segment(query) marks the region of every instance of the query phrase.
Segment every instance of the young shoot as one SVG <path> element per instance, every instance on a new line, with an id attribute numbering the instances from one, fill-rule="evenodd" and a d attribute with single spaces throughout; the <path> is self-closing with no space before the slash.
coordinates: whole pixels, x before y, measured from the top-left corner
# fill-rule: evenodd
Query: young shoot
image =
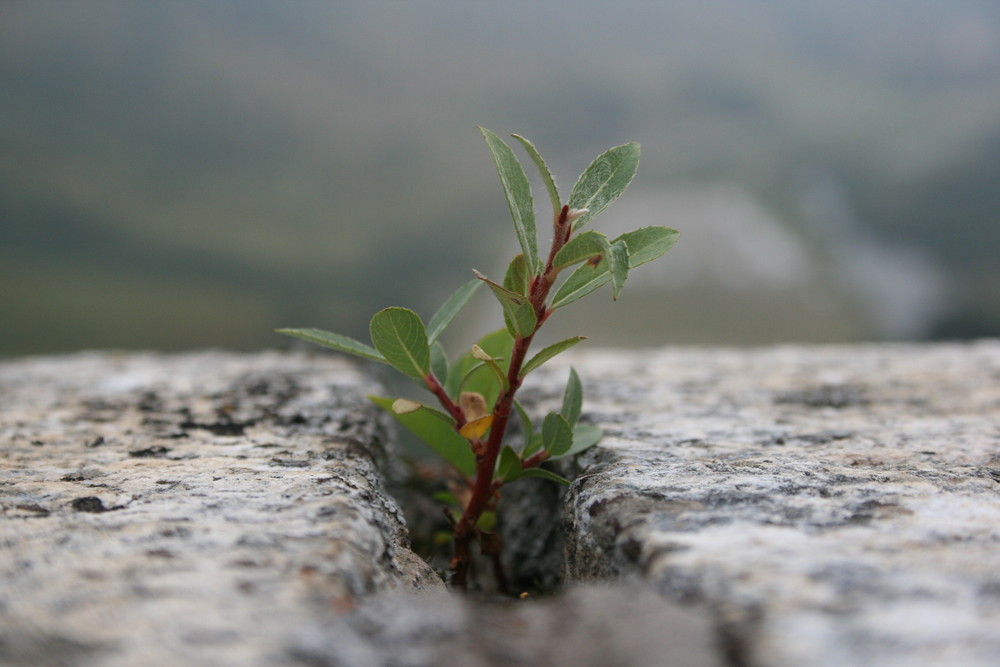
<path id="1" fill-rule="evenodd" d="M 452 585 L 464 590 L 468 585 L 472 541 L 478 541 L 484 554 L 499 562 L 499 541 L 487 520 L 496 510 L 500 488 L 523 477 L 539 477 L 568 485 L 569 481 L 541 465 L 545 462 L 573 456 L 599 442 L 601 430 L 580 421 L 583 392 L 577 372 L 571 368 L 560 409 L 549 413 L 536 425 L 515 397 L 527 376 L 552 358 L 584 340 L 583 336 L 572 336 L 531 353 L 532 341 L 554 312 L 611 283 L 612 298 L 620 296 L 630 270 L 663 255 L 678 240 L 677 230 L 650 225 L 612 238 L 586 227 L 630 185 L 639 163 L 640 147 L 635 142 L 613 147 L 596 158 L 578 178 L 567 201 L 563 199 L 545 162 L 529 140 L 512 134 L 538 170 L 552 208 L 552 242 L 546 254 L 538 254 L 534 200 L 526 173 L 511 147 L 490 130 L 479 128 L 495 163 L 521 250 L 509 263 L 505 275 L 498 282 L 474 270 L 474 278 L 457 289 L 426 323 L 411 309 L 392 307 L 377 312 L 370 321 L 370 344 L 318 329 L 280 329 L 283 333 L 345 353 L 392 366 L 431 394 L 427 402 L 387 397 L 369 397 L 452 466 L 460 492 L 445 495 L 453 504 Z M 484 335 L 457 358 L 448 358 L 438 338 L 477 291 L 484 285 L 501 306 L 504 327 Z M 519 420 L 522 436 L 517 443 L 508 442 L 507 433 L 511 418 Z"/>

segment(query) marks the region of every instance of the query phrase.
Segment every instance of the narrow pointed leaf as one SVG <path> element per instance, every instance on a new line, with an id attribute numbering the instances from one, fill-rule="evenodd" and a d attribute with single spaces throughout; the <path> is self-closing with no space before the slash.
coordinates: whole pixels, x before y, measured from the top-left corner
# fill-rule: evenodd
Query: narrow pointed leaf
<path id="1" fill-rule="evenodd" d="M 613 294 L 613 299 L 617 300 L 623 288 L 628 275 L 629 265 L 629 252 L 625 240 L 616 240 L 611 246 L 608 256 L 611 275 Z"/>
<path id="2" fill-rule="evenodd" d="M 493 157 L 515 227 L 516 234 L 525 258 L 530 275 L 540 274 L 540 262 L 537 251 L 537 241 L 534 216 L 534 206 L 529 183 L 523 169 L 510 147 L 490 130 L 480 127 L 480 130 Z"/>
<path id="3" fill-rule="evenodd" d="M 430 350 L 424 325 L 417 314 L 410 309 L 394 307 L 383 309 L 374 315 L 370 324 L 370 331 L 373 344 L 378 351 L 394 368 L 411 377 L 421 379 L 430 372 Z"/>
<path id="4" fill-rule="evenodd" d="M 631 269 L 660 257 L 676 243 L 679 234 L 676 230 L 664 227 L 646 227 L 619 236 L 613 242 L 624 241 L 628 249 L 628 267 Z M 611 280 L 610 262 L 602 261 L 596 267 L 586 264 L 579 266 L 559 288 L 552 299 L 551 306 L 557 308 L 567 305 L 596 290 Z"/>
<path id="5" fill-rule="evenodd" d="M 594 445 L 599 441 L 602 435 L 601 429 L 595 426 L 587 424 L 577 424 L 573 429 L 573 443 L 571 447 L 561 454 L 551 456 L 552 460 L 573 456 L 582 452 Z"/>
<path id="6" fill-rule="evenodd" d="M 288 329 L 279 329 L 275 332 L 295 337 L 332 349 L 379 362 L 388 363 L 386 359 L 375 349 L 366 344 L 346 336 L 314 328 L 292 328 Z"/>
<path id="7" fill-rule="evenodd" d="M 522 474 L 521 461 L 516 452 L 509 446 L 505 446 L 501 452 L 498 463 L 496 478 L 506 482 L 510 482 L 515 480 Z"/>
<path id="8" fill-rule="evenodd" d="M 542 468 L 536 467 L 534 468 L 530 468 L 521 472 L 521 477 L 536 477 L 550 480 L 569 486 L 571 481 L 549 470 Z"/>
<path id="9" fill-rule="evenodd" d="M 553 259 L 553 267 L 558 268 L 563 268 L 591 258 L 595 256 L 605 256 L 610 249 L 610 244 L 606 236 L 593 230 L 589 230 L 572 237 L 568 243 L 562 247 Z"/>
<path id="10" fill-rule="evenodd" d="M 644 227 L 622 235 L 616 240 L 623 240 L 628 247 L 629 255 L 629 267 L 633 268 L 658 258 L 670 249 L 676 242 L 680 234 L 677 230 L 665 227 Z"/>
<path id="11" fill-rule="evenodd" d="M 543 182 L 547 190 L 553 210 L 554 216 L 558 217 L 561 211 L 562 205 L 559 193 L 553 177 L 546 164 L 532 143 L 523 137 L 516 134 L 511 135 L 519 141 L 537 167 Z"/>
<path id="12" fill-rule="evenodd" d="M 569 376 L 563 398 L 562 406 L 560 413 L 571 426 L 575 426 L 582 410 L 583 391 L 581 382 L 575 368 L 571 367 Z"/>
<path id="13" fill-rule="evenodd" d="M 438 454 L 465 475 L 470 476 L 475 473 L 475 459 L 467 441 L 454 430 L 454 422 L 448 415 L 423 405 L 419 409 L 399 415 L 392 410 L 395 399 L 369 396 L 371 401 L 389 413 L 397 421 L 419 438 Z"/>
<path id="14" fill-rule="evenodd" d="M 473 279 L 460 287 L 452 294 L 448 298 L 431 318 L 427 327 L 427 334 L 429 343 L 433 344 L 482 284 L 479 279 Z"/>
<path id="15" fill-rule="evenodd" d="M 504 288 L 527 297 L 530 279 L 527 269 L 523 254 L 519 254 L 513 258 L 508 266 L 503 283 Z"/>
<path id="16" fill-rule="evenodd" d="M 572 428 L 568 423 L 565 418 L 556 413 L 549 413 L 543 421 L 542 434 L 543 448 L 550 453 L 552 457 L 560 456 L 571 448 L 573 441 L 573 433 Z"/>
<path id="17" fill-rule="evenodd" d="M 598 157 L 582 174 L 575 185 L 569 200 L 569 207 L 576 209 L 589 209 L 574 222 L 573 229 L 581 229 L 623 193 L 633 179 L 638 166 L 640 155 L 640 148 L 638 143 L 633 142 L 610 149 Z"/>
<path id="18" fill-rule="evenodd" d="M 591 293 L 611 280 L 611 274 L 609 270 L 607 261 L 601 261 L 596 267 L 588 263 L 580 265 L 558 289 L 552 299 L 551 305 L 553 309 L 565 306 Z"/>
<path id="19" fill-rule="evenodd" d="M 526 337 L 534 332 L 537 320 L 534 309 L 527 297 L 511 291 L 498 284 L 491 281 L 480 273 L 476 272 L 477 277 L 486 283 L 502 306 L 507 327 L 513 337 Z"/>
<path id="20" fill-rule="evenodd" d="M 529 373 L 560 353 L 586 339 L 584 336 L 575 336 L 555 343 L 544 348 L 532 357 L 522 368 L 519 377 L 524 378 Z"/>

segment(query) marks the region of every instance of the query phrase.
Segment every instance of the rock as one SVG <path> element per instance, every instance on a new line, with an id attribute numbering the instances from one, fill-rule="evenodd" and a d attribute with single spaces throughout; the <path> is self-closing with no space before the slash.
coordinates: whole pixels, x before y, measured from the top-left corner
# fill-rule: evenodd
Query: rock
<path id="1" fill-rule="evenodd" d="M 304 664 L 326 667 L 378 667 L 384 665 L 422 667 L 505 667 L 511 665 L 555 667 L 590 667 L 660 665 L 675 667 L 711 667 L 724 664 L 716 647 L 714 620 L 699 608 L 672 604 L 653 593 L 629 586 L 580 586 L 561 596 L 535 601 L 516 601 L 505 604 L 487 603 L 457 596 L 386 594 L 353 612 L 304 629 L 292 654 Z"/>
<path id="2" fill-rule="evenodd" d="M 584 419 L 604 428 L 605 439 L 576 462 L 578 474 L 565 502 L 567 552 L 564 577 L 570 582 L 636 579 L 670 599 L 703 603 L 713 612 L 731 665 L 1000 665 L 1000 341 L 965 344 L 910 345 L 788 346 L 750 350 L 679 349 L 566 353 L 536 375 L 536 388 L 528 393 L 540 411 L 557 408 L 568 365 L 575 364 L 585 385 Z"/>
<path id="3" fill-rule="evenodd" d="M 177 355 L 84 353 L 0 363 L 0 505 L 4 517 L 0 532 L 0 663 L 15 665 L 295 665 L 288 651 L 301 627 L 354 607 L 386 590 L 442 589 L 438 576 L 407 548 L 408 539 L 399 508 L 386 492 L 381 473 L 388 461 L 386 423 L 363 397 L 380 389 L 353 365 L 334 357 L 268 353 L 246 355 L 207 352 Z"/>

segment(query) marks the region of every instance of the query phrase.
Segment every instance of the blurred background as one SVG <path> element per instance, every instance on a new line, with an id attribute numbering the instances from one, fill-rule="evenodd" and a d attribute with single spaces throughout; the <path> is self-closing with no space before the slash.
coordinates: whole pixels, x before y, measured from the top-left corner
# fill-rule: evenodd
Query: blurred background
<path id="1" fill-rule="evenodd" d="M 1000 325 L 1000 7 L 993 0 L 852 0 L 822 3 L 781 0 L 547 2 L 282 2 L 243 0 L 204 2 L 3 0 L 0 4 L 0 356 L 91 348 L 264 348 L 290 344 L 271 331 L 279 326 L 315 326 L 365 338 L 370 314 L 387 305 L 409 306 L 426 316 L 476 268 L 498 277 L 517 246 L 492 161 L 475 125 L 526 135 L 540 149 L 567 195 L 576 177 L 599 152 L 626 141 L 641 141 L 644 158 L 632 188 L 595 223 L 610 236 L 643 225 L 666 225 L 682 230 L 681 241 L 661 260 L 637 270 L 617 305 L 607 289 L 560 312 L 550 335 L 588 334 L 593 345 L 756 344 L 785 341 L 917 340 L 997 336 Z M 455 333 L 479 333 L 478 313 L 498 324 L 499 311 L 484 290 Z M 541 244 L 548 243 L 547 198 L 536 186 Z"/>

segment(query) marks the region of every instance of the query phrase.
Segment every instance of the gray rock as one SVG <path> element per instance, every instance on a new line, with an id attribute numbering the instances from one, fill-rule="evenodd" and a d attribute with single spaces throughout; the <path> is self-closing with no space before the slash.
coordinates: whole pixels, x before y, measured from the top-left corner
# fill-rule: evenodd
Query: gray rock
<path id="1" fill-rule="evenodd" d="M 714 620 L 700 608 L 673 604 L 654 594 L 631 586 L 582 586 L 554 598 L 503 603 L 486 603 L 456 596 L 387 594 L 349 614 L 313 625 L 302 632 L 292 654 L 304 664 L 326 667 L 504 667 L 512 665 L 546 667 L 623 667 L 653 665 L 676 667 L 711 667 L 723 664 L 717 645 Z"/>
<path id="2" fill-rule="evenodd" d="M 352 365 L 339 359 L 291 354 L 243 355 L 209 352 L 180 355 L 87 353 L 0 363 L 0 510 L 0 663 L 15 665 L 270 665 L 295 663 L 288 651 L 301 627 L 352 608 L 379 592 L 443 587 L 435 574 L 407 548 L 408 540 L 399 507 L 386 493 L 377 464 L 387 462 L 385 423 L 363 396 L 380 389 Z"/>
<path id="3" fill-rule="evenodd" d="M 568 365 L 576 365 L 587 390 L 584 418 L 606 429 L 602 443 L 575 462 L 579 473 L 566 498 L 566 578 L 572 582 L 625 578 L 640 580 L 670 599 L 701 602 L 712 609 L 731 663 L 746 665 L 1000 665 L 1000 342 L 986 341 L 971 344 L 780 347 L 752 350 L 673 349 L 643 352 L 575 352 L 560 357 L 539 376 L 533 394 L 539 409 L 556 409 Z"/>

